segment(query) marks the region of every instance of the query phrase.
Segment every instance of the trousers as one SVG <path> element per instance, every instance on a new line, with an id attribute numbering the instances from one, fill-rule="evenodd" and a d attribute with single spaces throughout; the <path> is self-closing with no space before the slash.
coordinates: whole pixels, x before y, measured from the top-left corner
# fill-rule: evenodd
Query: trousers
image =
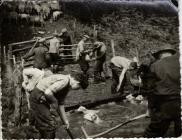
<path id="1" fill-rule="evenodd" d="M 181 113 L 181 104 L 180 97 L 174 98 L 172 96 L 168 95 L 150 95 L 148 98 L 150 112 L 151 120 L 149 125 L 145 131 L 143 136 L 149 138 L 164 137 L 169 127 L 171 122 L 174 122 L 175 126 L 174 127 L 174 136 L 177 137 L 181 135 L 181 117 L 180 119 Z"/>

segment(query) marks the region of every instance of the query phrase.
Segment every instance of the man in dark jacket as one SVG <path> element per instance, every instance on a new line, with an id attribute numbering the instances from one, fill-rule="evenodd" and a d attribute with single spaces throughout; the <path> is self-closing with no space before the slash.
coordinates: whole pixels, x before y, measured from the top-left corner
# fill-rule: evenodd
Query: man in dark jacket
<path id="1" fill-rule="evenodd" d="M 72 45 L 71 38 L 71 37 L 68 33 L 67 29 L 65 28 L 63 28 L 60 35 L 59 34 L 60 38 L 64 41 L 63 42 L 62 41 L 63 45 L 67 45 L 69 46 L 65 46 L 64 49 L 72 49 L 72 47 L 68 45 Z M 65 50 L 63 51 L 64 55 L 72 55 L 72 50 Z"/>
<path id="2" fill-rule="evenodd" d="M 38 47 L 35 48 L 30 50 L 24 57 L 23 55 L 23 59 L 25 59 L 25 60 L 31 57 L 32 56 L 34 56 L 34 63 L 33 67 L 36 68 L 40 69 L 41 70 L 49 67 L 50 65 L 49 66 L 49 62 L 46 57 L 46 56 L 48 52 L 48 48 L 42 43 L 44 42 L 39 42 L 39 43 Z"/>
<path id="3" fill-rule="evenodd" d="M 97 41 L 94 43 L 94 47 L 93 51 L 95 54 L 95 58 L 92 59 L 92 61 L 97 61 L 95 62 L 94 73 L 94 82 L 97 83 L 101 81 L 105 81 L 105 77 L 104 79 L 101 75 L 103 71 L 104 73 L 104 67 L 103 69 L 104 65 L 103 67 L 105 60 L 106 62 L 106 45 L 102 42 Z"/>
<path id="4" fill-rule="evenodd" d="M 170 56 L 166 56 L 171 52 L 173 52 L 168 50 L 164 50 L 159 52 L 155 53 L 154 57 L 158 59 L 148 67 L 148 71 L 146 68 L 144 74 L 146 76 L 142 76 L 144 87 L 146 87 L 151 90 L 150 91 L 147 96 L 149 105 L 151 121 L 149 125 L 144 134 L 144 137 L 152 138 L 159 137 L 164 137 L 164 136 L 167 131 L 169 127 L 171 122 L 175 122 L 175 137 L 177 137 L 181 135 L 181 118 L 180 120 L 181 112 L 181 108 L 180 110 L 181 105 L 180 92 L 180 71 L 179 56 L 179 52 L 174 55 Z M 147 79 L 146 75 L 148 75 Z"/>

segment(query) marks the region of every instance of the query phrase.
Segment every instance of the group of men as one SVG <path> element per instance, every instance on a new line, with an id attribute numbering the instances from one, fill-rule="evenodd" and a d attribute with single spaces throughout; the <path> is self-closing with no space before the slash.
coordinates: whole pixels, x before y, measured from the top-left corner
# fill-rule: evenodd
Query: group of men
<path id="1" fill-rule="evenodd" d="M 44 39 L 39 39 L 38 42 L 38 47 L 33 48 L 22 58 L 25 59 L 25 60 L 32 56 L 34 56 L 34 63 L 33 67 L 35 68 L 42 69 L 48 69 L 50 66 L 52 70 L 55 74 L 58 65 L 57 65 L 59 57 L 60 50 L 60 46 L 63 45 L 65 50 L 63 50 L 63 54 L 66 55 L 71 56 L 72 54 L 72 49 L 70 45 L 72 44 L 71 37 L 68 32 L 66 28 L 63 28 L 60 34 L 55 31 L 53 34 L 53 38 L 49 40 L 48 44 L 44 43 L 47 41 Z"/>
<path id="2" fill-rule="evenodd" d="M 174 136 L 178 138 L 181 134 L 181 101 L 180 90 L 181 92 L 180 83 L 180 67 L 179 58 L 180 54 L 175 50 L 171 48 L 165 48 L 152 53 L 149 52 L 146 58 L 140 65 L 137 59 L 130 60 L 124 57 L 118 56 L 113 57 L 110 62 L 110 67 L 112 71 L 112 76 L 113 82 L 111 88 L 111 93 L 115 93 L 120 92 L 122 95 L 124 92 L 124 88 L 125 84 L 128 79 L 134 88 L 139 86 L 141 91 L 137 94 L 140 94 L 146 97 L 148 101 L 148 105 L 149 115 L 151 119 L 149 125 L 146 129 L 143 136 L 149 138 L 164 137 L 172 121 L 174 124 Z M 138 82 L 132 82 L 133 72 L 136 73 L 133 75 L 138 77 Z"/>
<path id="3" fill-rule="evenodd" d="M 115 56 L 110 60 L 109 66 L 112 72 L 112 77 L 111 94 L 121 93 L 119 94 L 124 95 L 124 89 L 127 79 L 134 88 L 138 87 L 142 89 L 140 93 L 148 99 L 148 105 L 151 121 L 143 136 L 146 137 L 163 137 L 168 129 L 171 122 L 174 122 L 175 136 L 177 137 L 181 135 L 181 112 L 180 105 L 181 107 L 180 94 L 180 74 L 179 53 L 173 49 L 167 48 L 150 54 L 146 62 L 139 63 L 138 59 L 135 56 L 132 60 L 125 57 Z M 78 42 L 76 53 L 76 60 L 78 63 L 82 72 L 73 75 L 51 74 L 47 74 L 42 70 L 48 67 L 45 54 L 49 52 L 51 59 L 51 65 L 55 66 L 59 52 L 59 47 L 60 43 L 58 34 L 55 34 L 54 38 L 50 40 L 50 45 L 49 49 L 45 47 L 41 41 L 38 48 L 36 48 L 30 53 L 23 58 L 26 58 L 34 54 L 34 68 L 28 70 L 24 70 L 23 74 L 24 76 L 24 80 L 23 85 L 26 90 L 30 92 L 30 98 L 31 110 L 34 117 L 36 127 L 39 131 L 41 135 L 41 138 L 55 138 L 55 121 L 52 119 L 50 111 L 50 104 L 54 103 L 58 105 L 58 112 L 65 125 L 69 128 L 69 122 L 66 116 L 64 108 L 64 101 L 70 89 L 88 88 L 88 76 L 89 64 L 91 61 L 95 61 L 94 74 L 94 80 L 96 83 L 105 81 L 105 77 L 102 77 L 103 67 L 106 60 L 106 45 L 100 41 L 94 41 L 92 49 L 85 47 L 89 41 L 90 37 L 88 35 L 84 35 L 79 43 Z M 72 41 L 66 37 L 65 41 L 70 43 L 64 44 L 69 45 Z M 66 54 L 71 55 L 71 51 L 67 51 Z"/>
<path id="4" fill-rule="evenodd" d="M 53 38 L 49 40 L 49 45 L 45 44 L 45 39 L 40 39 L 38 43 L 39 43 L 38 47 L 32 49 L 22 58 L 26 60 L 28 58 L 32 56 L 34 56 L 34 68 L 43 69 L 48 69 L 50 66 L 52 70 L 55 74 L 57 72 L 58 62 L 60 52 L 61 48 L 63 48 L 63 54 L 69 57 L 65 57 L 68 59 L 71 60 L 75 59 L 72 56 L 72 46 L 71 48 L 72 43 L 71 38 L 66 28 L 64 28 L 59 35 L 57 32 L 53 33 Z M 101 73 L 106 71 L 104 71 L 103 66 L 104 68 L 104 63 L 106 60 L 106 46 L 103 42 L 99 41 L 98 40 L 93 42 L 89 41 L 90 37 L 87 35 L 83 35 L 83 36 L 80 42 L 78 43 L 76 51 L 76 57 L 75 61 L 79 64 L 80 68 L 83 73 L 88 75 L 89 65 L 90 61 L 95 61 L 94 74 L 94 81 L 97 83 L 101 81 L 105 81 L 105 78 L 101 76 L 103 75 Z M 90 43 L 93 47 L 90 49 L 87 47 Z M 60 48 L 61 44 L 65 47 L 61 47 Z M 107 75 L 105 72 L 105 74 L 107 79 Z"/>
<path id="5" fill-rule="evenodd" d="M 98 40 L 93 43 L 93 47 L 90 49 L 89 49 L 85 46 L 88 44 L 85 44 L 89 41 L 90 37 L 88 35 L 84 35 L 81 40 L 78 44 L 76 52 L 76 60 L 80 66 L 80 68 L 83 73 L 88 75 L 89 65 L 89 64 L 91 61 L 95 61 L 94 72 L 94 82 L 97 83 L 105 81 L 105 79 L 107 75 L 105 73 L 105 77 L 102 77 L 102 71 L 103 73 L 105 72 L 103 68 L 106 60 L 106 46 L 103 42 L 99 41 Z"/>

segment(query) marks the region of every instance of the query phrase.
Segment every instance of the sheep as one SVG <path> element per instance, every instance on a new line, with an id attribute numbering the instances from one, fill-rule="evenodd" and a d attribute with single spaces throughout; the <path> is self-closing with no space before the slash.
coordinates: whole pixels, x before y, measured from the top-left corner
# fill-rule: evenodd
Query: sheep
<path id="1" fill-rule="evenodd" d="M 26 21 L 28 23 L 30 19 L 30 15 L 28 14 L 19 14 L 20 21 Z"/>
<path id="2" fill-rule="evenodd" d="M 48 4 L 45 3 L 41 5 L 41 9 L 42 13 L 41 13 L 43 16 L 44 21 L 45 20 L 49 18 L 51 11 L 48 5 Z"/>
<path id="3" fill-rule="evenodd" d="M 53 14 L 53 20 L 55 21 L 59 20 L 57 19 L 64 13 L 61 11 L 54 11 Z"/>
<path id="4" fill-rule="evenodd" d="M 39 16 L 41 11 L 41 6 L 35 3 L 33 3 L 33 9 L 34 13 L 38 14 Z"/>
<path id="5" fill-rule="evenodd" d="M 30 92 L 31 91 L 33 90 L 38 82 L 38 80 L 43 78 L 44 74 L 44 71 L 42 71 L 36 68 L 27 68 L 23 70 L 23 79 L 22 86 L 25 90 L 26 91 Z"/>
<path id="6" fill-rule="evenodd" d="M 49 4 L 52 11 L 60 10 L 60 6 L 58 2 L 54 3 L 55 2 L 52 2 Z"/>
<path id="7" fill-rule="evenodd" d="M 41 16 L 35 15 L 37 16 L 30 16 L 30 22 L 33 24 L 33 28 L 35 25 L 40 25 L 41 27 L 45 26 L 45 23 L 43 17 Z"/>
<path id="8" fill-rule="evenodd" d="M 25 2 L 20 2 L 18 6 L 18 9 L 19 13 L 24 13 L 25 11 Z"/>

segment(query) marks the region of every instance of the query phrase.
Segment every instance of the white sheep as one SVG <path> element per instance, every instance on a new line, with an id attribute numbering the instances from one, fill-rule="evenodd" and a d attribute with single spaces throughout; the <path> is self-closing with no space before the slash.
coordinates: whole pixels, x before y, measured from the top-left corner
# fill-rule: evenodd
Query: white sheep
<path id="1" fill-rule="evenodd" d="M 20 20 L 23 21 L 24 20 L 28 23 L 30 19 L 30 15 L 28 14 L 22 13 L 24 14 L 19 14 Z"/>
<path id="2" fill-rule="evenodd" d="M 36 68 L 27 68 L 23 70 L 23 81 L 22 86 L 25 90 L 25 91 L 29 92 L 33 90 L 38 82 L 39 82 L 39 80 L 43 78 L 45 73 L 43 72 L 45 71 L 42 71 Z"/>
<path id="3" fill-rule="evenodd" d="M 56 21 L 57 21 L 59 17 L 64 13 L 60 11 L 54 11 L 53 14 L 53 20 Z"/>
<path id="4" fill-rule="evenodd" d="M 82 106 L 80 106 L 77 111 L 80 112 L 82 112 L 84 115 L 84 119 L 88 120 L 95 123 L 95 124 L 99 124 L 103 122 L 102 121 L 97 114 L 98 113 L 100 112 L 97 110 L 89 110 Z"/>

